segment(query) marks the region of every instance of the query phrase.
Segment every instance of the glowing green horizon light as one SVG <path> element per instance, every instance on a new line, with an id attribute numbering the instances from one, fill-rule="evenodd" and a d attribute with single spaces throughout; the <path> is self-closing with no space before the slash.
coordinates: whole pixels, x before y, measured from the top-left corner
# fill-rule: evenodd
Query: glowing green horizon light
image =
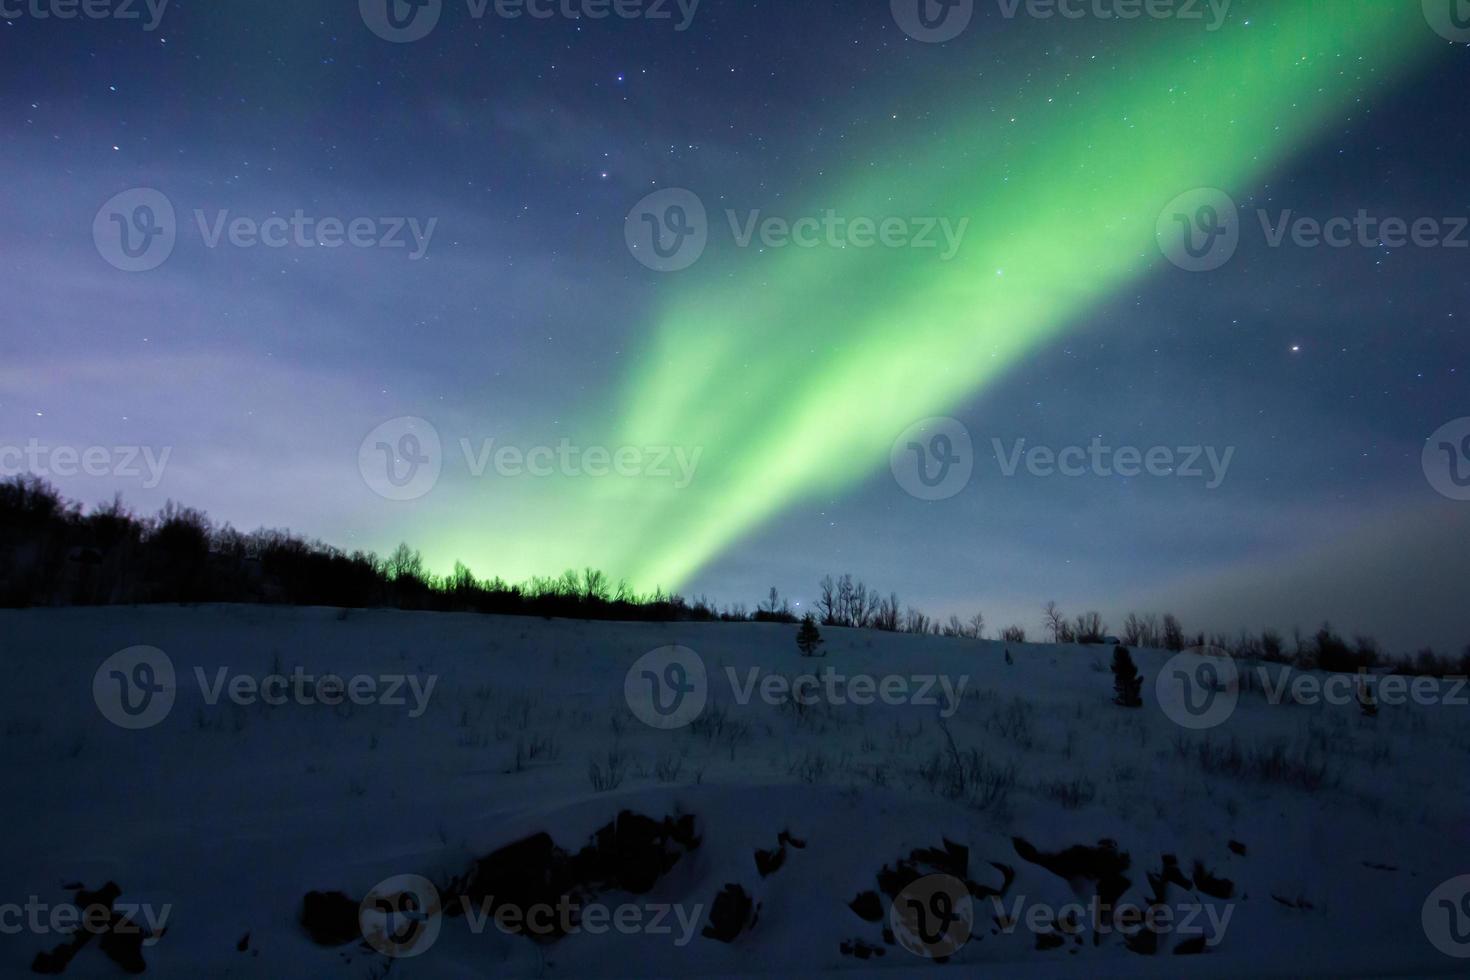
<path id="1" fill-rule="evenodd" d="M 842 490 L 886 467 L 893 439 L 916 420 L 951 411 L 1123 286 L 1164 264 L 1154 233 L 1160 212 L 1177 195 L 1196 188 L 1246 189 L 1373 92 L 1380 90 L 1437 41 L 1414 5 L 1298 0 L 1238 1 L 1228 26 L 1220 32 L 1150 32 L 1133 65 L 1037 83 L 1002 111 L 957 112 L 943 139 L 879 162 L 799 215 L 832 210 L 844 216 L 972 219 L 958 256 L 945 263 L 933 250 L 791 248 L 759 255 L 713 284 L 685 272 L 621 391 L 604 444 L 702 447 L 697 479 L 685 489 L 646 479 L 561 479 L 515 511 L 533 529 L 485 544 L 485 561 L 520 574 L 593 564 L 642 588 L 677 588 L 731 543 L 793 503 Z"/>

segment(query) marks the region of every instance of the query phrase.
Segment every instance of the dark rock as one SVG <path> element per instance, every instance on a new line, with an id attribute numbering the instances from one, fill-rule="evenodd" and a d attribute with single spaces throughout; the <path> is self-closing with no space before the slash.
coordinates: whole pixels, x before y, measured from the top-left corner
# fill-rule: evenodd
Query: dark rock
<path id="1" fill-rule="evenodd" d="M 359 921 L 359 902 L 354 901 L 339 891 L 326 892 L 310 891 L 303 900 L 300 922 L 313 942 L 326 946 L 340 946 L 361 938 L 361 929 Z"/>
<path id="2" fill-rule="evenodd" d="M 757 869 L 762 878 L 768 877 L 783 866 L 786 856 L 786 848 L 782 846 L 772 850 L 756 850 L 754 856 Z"/>
<path id="3" fill-rule="evenodd" d="M 1126 946 L 1130 951 L 1142 955 L 1156 955 L 1159 947 L 1159 937 L 1158 933 L 1147 928 L 1143 928 L 1131 935 L 1125 935 L 1124 941 Z"/>
<path id="4" fill-rule="evenodd" d="M 1119 850 L 1115 841 L 1108 839 L 1100 840 L 1097 846 L 1075 845 L 1059 852 L 1049 853 L 1041 851 L 1020 837 L 1013 837 L 1013 843 L 1019 856 L 1046 869 L 1070 882 L 1080 879 L 1095 881 L 1099 898 L 1106 912 L 1105 923 L 1110 924 L 1118 900 L 1132 883 L 1123 873 L 1130 867 L 1131 860 L 1128 854 Z"/>
<path id="5" fill-rule="evenodd" d="M 861 960 L 867 960 L 875 956 L 880 957 L 885 955 L 886 951 L 883 947 L 871 944 L 859 939 L 841 941 L 840 950 L 843 955 L 856 957 Z"/>
<path id="6" fill-rule="evenodd" d="M 62 973 L 78 953 L 95 937 L 102 952 L 127 974 L 138 974 L 146 971 L 146 963 L 142 955 L 143 942 L 158 937 L 145 931 L 141 925 L 114 911 L 113 906 L 122 891 L 114 882 L 109 881 L 97 891 L 89 891 L 76 883 L 74 904 L 84 918 L 90 917 L 92 908 L 103 908 L 109 917 L 100 933 L 88 928 L 79 928 L 73 933 L 69 942 L 55 947 L 50 951 L 38 953 L 32 961 L 32 972 L 51 975 Z"/>
<path id="7" fill-rule="evenodd" d="M 556 907 L 564 898 L 578 905 L 599 891 L 613 889 L 644 895 L 688 851 L 700 846 L 696 821 L 692 813 L 657 820 L 630 811 L 621 811 L 614 820 L 596 831 L 582 849 L 573 855 L 558 846 L 548 833 L 539 833 L 503 847 L 475 862 L 463 879 L 458 879 L 449 887 L 450 896 L 470 902 L 494 916 L 503 905 L 525 910 L 540 905 Z M 551 931 L 537 933 L 533 938 L 544 943 L 562 939 L 564 924 L 558 916 Z M 452 912 L 460 902 L 445 903 Z"/>
<path id="8" fill-rule="evenodd" d="M 703 931 L 703 936 L 727 943 L 733 942 L 746 928 L 754 925 L 756 910 L 751 898 L 739 884 L 727 883 L 714 900 L 710 913 L 710 923 Z"/>
<path id="9" fill-rule="evenodd" d="M 861 893 L 849 904 L 849 908 L 864 921 L 879 923 L 884 917 L 884 909 L 879 895 L 873 891 L 866 891 Z"/>
<path id="10" fill-rule="evenodd" d="M 1226 900 L 1230 899 L 1234 894 L 1234 884 L 1231 880 L 1215 876 L 1206 869 L 1201 862 L 1194 862 L 1194 880 L 1196 889 L 1211 897 Z"/>
<path id="11" fill-rule="evenodd" d="M 1176 955 L 1194 955 L 1206 953 L 1208 949 L 1206 941 L 1206 937 L 1196 937 L 1183 941 L 1174 947 L 1173 952 Z"/>
<path id="12" fill-rule="evenodd" d="M 1246 856 L 1247 850 L 1245 843 L 1234 840 L 1229 840 L 1228 845 L 1229 849 L 1238 856 Z"/>
<path id="13" fill-rule="evenodd" d="M 142 954 L 142 944 L 148 936 L 138 926 L 119 918 L 114 920 L 113 927 L 99 937 L 99 947 L 104 954 L 126 973 L 136 975 L 146 971 L 146 963 Z"/>

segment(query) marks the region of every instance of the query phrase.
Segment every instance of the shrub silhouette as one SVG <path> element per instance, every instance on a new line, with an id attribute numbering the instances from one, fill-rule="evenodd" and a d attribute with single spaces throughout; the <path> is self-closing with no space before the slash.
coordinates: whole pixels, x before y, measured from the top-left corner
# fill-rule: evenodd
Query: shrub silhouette
<path id="1" fill-rule="evenodd" d="M 1115 647 L 1111 668 L 1114 679 L 1115 693 L 1114 702 L 1119 705 L 1129 707 L 1142 707 L 1141 690 L 1143 678 L 1139 673 L 1128 650 L 1120 645 Z"/>
<path id="2" fill-rule="evenodd" d="M 817 649 L 824 641 L 818 629 L 815 618 L 812 614 L 807 614 L 803 619 L 799 630 L 796 636 L 796 643 L 803 656 L 814 656 Z"/>

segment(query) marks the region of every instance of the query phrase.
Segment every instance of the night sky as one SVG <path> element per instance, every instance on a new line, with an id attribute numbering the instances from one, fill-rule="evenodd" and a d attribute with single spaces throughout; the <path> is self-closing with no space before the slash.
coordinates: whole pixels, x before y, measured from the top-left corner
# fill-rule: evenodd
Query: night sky
<path id="1" fill-rule="evenodd" d="M 444 0 L 435 28 L 417 42 L 383 40 L 350 0 L 171 0 L 154 30 L 141 0 L 138 20 L 36 18 L 33 0 L 0 3 L 0 204 L 0 447 L 141 447 L 168 456 L 160 481 L 115 464 L 105 474 L 48 475 L 67 495 L 92 505 L 120 491 L 141 512 L 178 499 L 242 529 L 277 525 L 354 550 L 415 543 L 436 572 L 463 558 L 478 574 L 520 579 L 592 563 L 636 583 L 753 605 L 771 585 L 808 604 L 823 573 L 847 571 L 930 612 L 1040 629 L 1042 602 L 1100 610 L 1116 627 L 1128 609 L 1178 612 L 1190 629 L 1313 628 L 1324 618 L 1404 650 L 1469 643 L 1470 511 L 1439 442 L 1469 437 L 1470 307 L 1470 229 L 1441 245 L 1272 246 L 1259 216 L 1432 218 L 1448 240 L 1470 215 L 1469 49 L 1435 33 L 1418 0 L 1234 1 L 1223 22 L 1008 17 L 1000 0 L 977 0 L 969 27 L 943 44 L 911 38 L 885 0 L 709 0 L 664 19 L 474 18 L 464 0 Z M 688 487 L 671 477 L 473 473 L 460 444 L 500 447 L 680 447 L 700 454 Z M 957 250 L 739 243 L 725 210 L 747 217 L 925 218 L 965 229 Z M 1233 449 L 1224 477 L 1002 474 L 1011 446 L 1086 447 L 1096 438 L 1108 446 Z M 1216 269 L 1176 268 L 1153 239 L 1171 201 L 1199 187 L 1223 188 L 1239 208 L 1239 248 Z M 646 194 L 688 188 L 706 210 L 707 248 L 689 268 L 662 272 L 637 240 Z M 912 426 L 936 415 L 960 421 L 974 448 L 969 481 L 937 500 L 899 473 Z M 142 234 L 135 187 L 158 190 L 176 212 L 174 248 L 156 268 L 134 272 L 105 242 L 115 216 Z M 227 222 L 300 213 L 328 238 L 334 221 L 404 247 L 232 244 Z M 399 487 L 367 473 L 380 441 L 411 456 L 434 436 L 436 482 Z"/>

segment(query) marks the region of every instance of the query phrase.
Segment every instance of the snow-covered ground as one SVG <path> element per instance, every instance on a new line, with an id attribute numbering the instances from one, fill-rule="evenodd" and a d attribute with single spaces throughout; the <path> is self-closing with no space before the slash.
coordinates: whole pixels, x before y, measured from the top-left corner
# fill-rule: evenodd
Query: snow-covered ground
<path id="1" fill-rule="evenodd" d="M 1115 706 L 1108 648 L 1016 644 L 997 643 L 824 628 L 823 657 L 802 658 L 793 626 L 766 624 L 618 624 L 404 612 L 222 606 L 0 611 L 4 835 L 0 835 L 0 976 L 26 975 L 36 954 L 68 941 L 53 928 L 77 886 L 119 885 L 117 906 L 166 929 L 141 949 L 149 977 L 510 977 L 807 976 L 831 970 L 886 977 L 984 969 L 989 976 L 1308 976 L 1464 974 L 1470 961 L 1446 955 L 1470 920 L 1425 926 L 1426 901 L 1443 882 L 1470 872 L 1470 709 L 1458 703 L 1385 705 L 1370 719 L 1354 704 L 1277 704 L 1250 688 L 1221 724 L 1194 731 L 1159 708 L 1155 681 L 1169 654 L 1134 651 L 1145 680 L 1141 710 Z M 641 894 L 609 886 L 579 894 L 581 926 L 556 941 L 533 942 L 469 914 L 388 917 L 404 945 L 316 944 L 300 923 L 307 892 L 402 896 L 383 881 L 413 874 L 432 882 L 446 907 L 476 860 L 542 831 L 573 854 L 622 812 L 694 821 L 699 846 L 670 845 L 677 859 Z M 1045 924 L 1049 911 L 1093 901 L 1099 881 L 1057 873 L 1071 847 L 1073 861 L 1128 855 L 1127 886 L 1112 905 L 1148 908 L 1167 854 L 1178 860 L 1177 880 L 1154 897 L 1176 923 L 1145 956 L 1087 918 L 1077 936 Z M 944 938 L 914 939 L 878 880 L 883 868 L 920 871 L 920 901 L 931 901 L 939 854 L 958 855 L 971 892 Z M 281 692 L 267 677 L 338 674 L 366 703 L 320 704 L 332 686 Z M 729 885 L 750 897 L 729 942 L 703 934 Z M 65 969 L 70 978 L 121 975 L 93 941 Z M 759 691 L 813 671 L 812 704 L 800 709 Z M 662 716 L 638 693 L 657 680 L 689 687 L 683 703 L 665 691 Z M 167 686 L 154 652 L 123 652 L 142 645 L 163 652 L 176 681 L 149 701 L 127 684 Z M 877 897 L 881 920 L 870 921 L 851 907 L 865 892 Z M 1179 957 L 1174 948 L 1204 939 L 1205 953 Z M 762 877 L 755 852 L 781 864 Z"/>

